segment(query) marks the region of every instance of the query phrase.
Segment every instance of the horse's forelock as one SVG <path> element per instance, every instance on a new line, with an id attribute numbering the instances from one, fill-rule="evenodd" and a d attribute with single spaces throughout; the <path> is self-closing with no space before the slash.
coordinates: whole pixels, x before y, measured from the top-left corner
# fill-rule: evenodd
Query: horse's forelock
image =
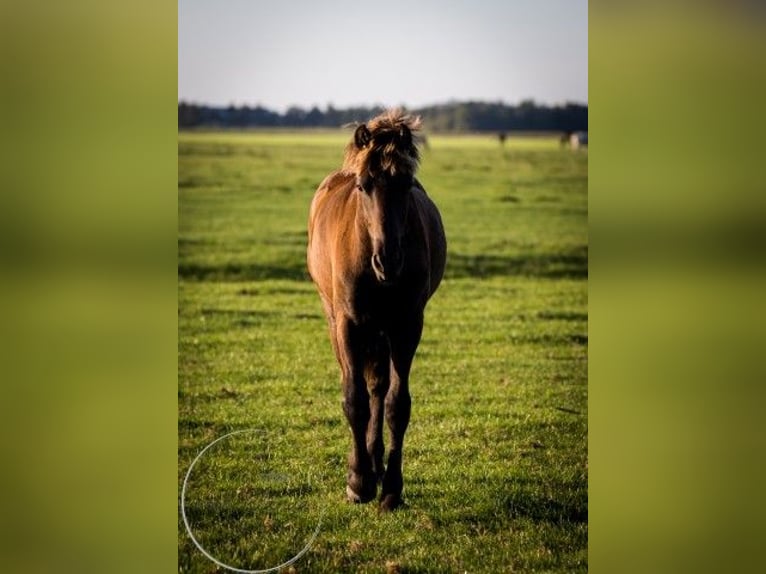
<path id="1" fill-rule="evenodd" d="M 416 132 L 421 128 L 421 118 L 408 115 L 401 110 L 396 109 L 387 111 L 369 121 L 366 126 L 370 139 L 362 148 L 358 144 L 358 138 L 353 138 L 346 148 L 344 168 L 357 174 L 370 173 L 374 175 L 383 172 L 393 175 L 401 174 L 414 175 L 418 167 L 420 156 L 418 148 L 419 138 Z"/>

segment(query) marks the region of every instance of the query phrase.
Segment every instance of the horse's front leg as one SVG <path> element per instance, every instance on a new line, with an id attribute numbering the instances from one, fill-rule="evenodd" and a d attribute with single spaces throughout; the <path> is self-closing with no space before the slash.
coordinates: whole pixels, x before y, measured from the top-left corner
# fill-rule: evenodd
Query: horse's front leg
<path id="1" fill-rule="evenodd" d="M 364 375 L 364 353 L 366 344 L 364 329 L 356 325 L 348 317 L 336 318 L 336 341 L 339 361 L 342 373 L 343 410 L 351 429 L 353 442 L 348 461 L 347 487 L 346 491 L 348 499 L 353 502 L 368 502 L 376 496 L 377 478 L 374 472 L 371 458 L 367 448 L 367 432 L 370 419 L 370 399 Z"/>
<path id="2" fill-rule="evenodd" d="M 365 376 L 370 397 L 370 419 L 367 434 L 367 449 L 372 461 L 373 471 L 379 481 L 383 478 L 385 468 L 383 460 L 384 450 L 383 438 L 384 402 L 389 387 L 390 357 L 390 349 L 386 335 L 379 333 L 375 337 L 375 343 L 370 346 L 368 355 L 366 359 Z"/>
<path id="3" fill-rule="evenodd" d="M 411 400 L 409 389 L 409 375 L 412 362 L 422 333 L 423 321 L 422 310 L 409 316 L 410 320 L 392 330 L 391 339 L 390 387 L 385 397 L 385 418 L 390 431 L 390 438 L 387 464 L 383 480 L 380 501 L 380 510 L 384 512 L 393 510 L 403 502 L 401 496 L 403 488 L 402 461 L 404 438 L 410 418 Z"/>

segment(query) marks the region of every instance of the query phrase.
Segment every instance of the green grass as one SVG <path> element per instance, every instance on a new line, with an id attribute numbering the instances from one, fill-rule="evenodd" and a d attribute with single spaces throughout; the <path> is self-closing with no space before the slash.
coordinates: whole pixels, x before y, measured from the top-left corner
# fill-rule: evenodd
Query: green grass
<path id="1" fill-rule="evenodd" d="M 332 353 L 319 299 L 305 271 L 305 230 L 309 203 L 319 181 L 340 164 L 348 132 L 294 133 L 180 133 L 179 137 L 179 441 L 178 470 L 179 490 L 191 461 L 209 442 L 233 430 L 254 429 L 215 444 L 196 465 L 187 486 L 187 512 L 197 539 L 221 561 L 240 568 L 269 568 L 288 559 L 304 546 L 321 519 L 321 530 L 310 550 L 292 566 L 298 572 L 426 572 L 587 571 L 587 151 L 560 150 L 554 138 L 511 138 L 503 149 L 493 136 L 430 136 L 419 177 L 442 212 L 449 244 L 446 278 L 427 308 L 424 335 L 411 372 L 412 417 L 405 443 L 405 509 L 379 516 L 375 505 L 345 504 L 345 458 L 351 439 L 340 406 L 339 372 Z M 217 569 L 192 545 L 179 515 L 179 571 L 211 572 Z"/>

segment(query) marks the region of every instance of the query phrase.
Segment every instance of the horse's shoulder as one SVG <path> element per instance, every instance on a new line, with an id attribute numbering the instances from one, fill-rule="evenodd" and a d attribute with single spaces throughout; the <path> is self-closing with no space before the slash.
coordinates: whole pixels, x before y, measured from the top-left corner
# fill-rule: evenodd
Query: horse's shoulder
<path id="1" fill-rule="evenodd" d="M 311 206 L 310 217 L 313 220 L 316 215 L 318 210 L 325 209 L 327 205 L 337 202 L 338 191 L 348 186 L 351 175 L 343 171 L 334 171 L 325 177 L 319 185 L 314 195 Z"/>

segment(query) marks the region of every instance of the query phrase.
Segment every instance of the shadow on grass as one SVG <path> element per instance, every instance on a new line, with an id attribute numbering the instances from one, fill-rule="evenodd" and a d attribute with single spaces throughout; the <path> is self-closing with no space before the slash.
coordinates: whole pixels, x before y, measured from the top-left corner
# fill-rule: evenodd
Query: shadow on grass
<path id="1" fill-rule="evenodd" d="M 251 310 L 228 309 L 208 308 L 202 308 L 201 313 L 204 317 L 221 318 L 233 325 L 243 327 L 249 327 L 262 324 L 266 320 L 271 318 L 280 316 L 280 313 L 273 311 Z"/>
<path id="2" fill-rule="evenodd" d="M 279 263 L 260 263 L 256 261 L 237 262 L 223 261 L 210 264 L 187 262 L 189 258 L 202 252 L 223 254 L 217 246 L 209 244 L 205 239 L 185 238 L 178 238 L 178 278 L 190 281 L 212 281 L 231 282 L 260 281 L 267 280 L 310 281 L 305 258 L 306 232 L 302 230 L 292 230 L 257 239 L 240 240 L 232 243 L 235 247 L 244 245 L 249 249 L 257 245 L 262 251 L 271 252 L 274 246 L 283 248 L 285 255 Z"/>
<path id="3" fill-rule="evenodd" d="M 541 319 L 548 320 L 571 321 L 575 322 L 580 321 L 588 321 L 588 313 L 565 311 L 549 311 L 545 310 L 537 313 L 537 317 Z"/>
<path id="4" fill-rule="evenodd" d="M 587 497 L 580 500 L 558 500 L 554 498 L 523 491 L 517 491 L 506 494 L 502 500 L 503 506 L 508 516 L 512 519 L 525 518 L 537 522 L 544 522 L 554 524 L 588 523 Z"/>
<path id="5" fill-rule="evenodd" d="M 209 521 L 213 518 L 218 522 L 226 522 L 231 523 L 252 518 L 255 510 L 260 507 L 267 510 L 270 505 L 273 509 L 288 508 L 298 498 L 314 495 L 318 490 L 310 484 L 301 484 L 299 485 L 277 485 L 273 486 L 249 485 L 242 486 L 239 490 L 247 492 L 241 494 L 237 492 L 237 500 L 228 501 L 214 500 L 193 500 L 186 504 L 186 515 L 191 523 Z"/>
<path id="6" fill-rule="evenodd" d="M 537 254 L 527 254 L 515 256 L 484 254 L 476 255 L 466 255 L 452 252 L 448 254 L 445 278 L 466 278 L 504 276 L 524 276 L 544 278 L 570 278 L 577 279 L 588 278 L 588 259 L 587 246 L 581 246 L 568 252 Z"/>
<path id="7" fill-rule="evenodd" d="M 311 288 L 301 287 L 281 287 L 269 286 L 265 288 L 251 287 L 239 289 L 236 294 L 243 296 L 252 296 L 257 297 L 261 296 L 278 294 L 283 295 L 297 295 L 315 292 L 312 285 Z"/>
<path id="8" fill-rule="evenodd" d="M 280 265 L 251 263 L 244 264 L 236 263 L 228 263 L 220 265 L 208 265 L 191 263 L 178 265 L 178 277 L 188 281 L 205 281 L 242 282 L 272 280 L 286 280 L 308 282 L 310 278 L 305 263 L 301 261 L 300 263 L 288 263 Z"/>
<path id="9" fill-rule="evenodd" d="M 445 278 L 485 278 L 497 276 L 520 276 L 555 279 L 567 278 L 574 279 L 584 279 L 588 277 L 588 248 L 586 244 L 563 252 L 541 253 L 514 255 L 448 253 L 445 274 Z M 178 263 L 178 278 L 189 281 L 254 282 L 266 280 L 284 280 L 300 282 L 311 282 L 302 253 L 279 264 L 250 262 L 246 263 L 229 262 L 217 264 Z"/>
<path id="10" fill-rule="evenodd" d="M 549 175 L 532 179 L 524 180 L 520 180 L 512 182 L 513 188 L 537 188 L 549 190 L 555 189 L 569 191 L 587 191 L 587 182 L 588 184 L 587 174 L 583 175 L 577 174 L 562 174 L 560 175 Z"/>
<path id="11" fill-rule="evenodd" d="M 472 500 L 466 500 L 463 506 L 446 512 L 436 521 L 447 527 L 450 523 L 463 523 L 477 530 L 488 531 L 496 531 L 508 528 L 509 521 L 524 520 L 558 526 L 563 526 L 588 523 L 587 482 L 569 482 L 556 485 L 552 492 L 541 483 L 524 480 L 518 483 L 510 482 L 495 486 L 483 485 L 466 486 L 468 490 L 475 493 L 468 498 L 478 497 Z"/>
<path id="12" fill-rule="evenodd" d="M 576 333 L 570 334 L 535 334 L 523 336 L 511 336 L 510 339 L 513 343 L 520 344 L 530 344 L 545 345 L 549 347 L 574 344 L 575 345 L 588 346 L 588 336 Z"/>

